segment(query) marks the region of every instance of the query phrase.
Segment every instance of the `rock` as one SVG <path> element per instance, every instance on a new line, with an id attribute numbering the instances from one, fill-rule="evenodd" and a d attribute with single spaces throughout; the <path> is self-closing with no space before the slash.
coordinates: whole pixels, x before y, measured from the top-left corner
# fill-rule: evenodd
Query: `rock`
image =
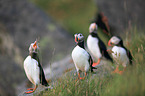
<path id="1" fill-rule="evenodd" d="M 112 32 L 113 35 L 125 34 L 125 30 L 129 29 L 133 26 L 137 26 L 137 28 L 142 29 L 145 27 L 145 18 L 144 20 L 145 15 L 144 11 L 145 7 L 145 1 L 143 0 L 137 0 L 139 1 L 133 0 L 118 0 L 120 1 L 116 0 L 95 0 L 97 5 L 99 9 L 99 11 L 103 12 L 106 17 L 107 15 L 110 26 L 114 28 L 114 30 Z"/>
<path id="2" fill-rule="evenodd" d="M 37 39 L 35 38 L 39 39 L 40 45 L 40 60 L 43 67 L 44 69 L 45 67 L 43 66 L 47 66 L 54 60 L 59 60 L 66 56 L 68 54 L 69 54 L 74 44 L 73 40 L 73 36 L 72 36 L 66 32 L 68 31 L 65 30 L 40 9 L 26 0 L 0 0 L 0 28 L 1 28 L 5 29 L 3 30 L 0 29 L 0 62 L 3 66 L 4 67 L 0 67 L 0 70 L 2 74 L 0 75 L 2 83 L 4 84 L 0 84 L 0 95 L 4 96 L 7 95 L 12 95 L 12 96 L 16 95 L 15 89 L 18 85 L 26 80 L 27 80 L 23 68 L 23 61 L 29 53 L 28 50 L 30 43 L 34 42 Z"/>
<path id="3" fill-rule="evenodd" d="M 48 85 L 53 86 L 53 83 L 57 81 L 57 79 L 61 77 L 63 74 L 68 72 L 73 69 L 75 69 L 74 66 L 73 61 L 72 63 L 72 59 L 70 55 L 67 56 L 63 59 L 59 61 L 55 62 L 53 62 L 53 63 L 49 65 L 49 63 L 46 67 L 45 69 L 44 67 L 44 71 L 46 78 L 47 81 L 52 81 L 48 83 L 50 84 Z M 21 96 L 25 95 L 23 96 L 30 96 L 35 94 L 39 94 L 42 88 L 42 90 L 44 90 L 44 86 L 40 85 L 42 86 L 38 86 L 38 89 L 36 90 L 37 91 L 31 94 L 25 94 L 26 89 L 30 87 L 34 87 L 33 85 L 28 87 L 25 85 L 29 82 L 25 81 L 23 82 L 16 88 L 17 92 L 16 91 L 17 95 Z"/>

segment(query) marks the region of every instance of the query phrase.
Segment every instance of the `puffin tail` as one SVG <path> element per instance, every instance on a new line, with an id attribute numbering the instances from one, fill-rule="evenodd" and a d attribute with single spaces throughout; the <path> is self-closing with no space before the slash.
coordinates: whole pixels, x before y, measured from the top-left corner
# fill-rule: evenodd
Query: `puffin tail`
<path id="1" fill-rule="evenodd" d="M 91 72 L 94 72 L 93 69 L 98 69 L 92 66 L 91 67 Z"/>
<path id="2" fill-rule="evenodd" d="M 46 80 L 43 69 L 42 68 L 41 66 L 40 68 L 40 78 L 39 76 L 40 80 L 40 83 L 45 86 L 49 86 L 48 82 Z"/>
<path id="3" fill-rule="evenodd" d="M 49 86 L 48 82 L 46 80 L 42 82 L 42 85 L 47 86 L 45 87 Z"/>

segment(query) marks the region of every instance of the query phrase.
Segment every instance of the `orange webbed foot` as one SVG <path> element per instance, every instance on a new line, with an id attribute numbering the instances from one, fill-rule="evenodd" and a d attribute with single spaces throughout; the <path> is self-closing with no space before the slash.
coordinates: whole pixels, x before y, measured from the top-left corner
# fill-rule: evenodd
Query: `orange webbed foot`
<path id="1" fill-rule="evenodd" d="M 119 70 L 117 66 L 116 69 L 111 73 L 119 73 Z"/>
<path id="2" fill-rule="evenodd" d="M 98 59 L 97 63 L 93 63 L 92 67 L 93 66 L 94 67 L 98 65 L 100 63 L 101 59 Z"/>
<path id="3" fill-rule="evenodd" d="M 33 90 L 33 88 L 29 88 L 26 90 Z"/>
<path id="4" fill-rule="evenodd" d="M 85 78 L 86 77 L 81 77 L 78 79 L 80 79 L 84 80 Z"/>
<path id="5" fill-rule="evenodd" d="M 30 93 L 33 93 L 35 91 L 27 91 L 29 92 L 24 92 L 28 94 Z"/>
<path id="6" fill-rule="evenodd" d="M 121 71 L 117 72 L 121 75 L 123 74 L 123 71 Z"/>
<path id="7" fill-rule="evenodd" d="M 92 67 L 93 66 L 94 67 L 98 65 L 100 63 L 93 63 Z"/>

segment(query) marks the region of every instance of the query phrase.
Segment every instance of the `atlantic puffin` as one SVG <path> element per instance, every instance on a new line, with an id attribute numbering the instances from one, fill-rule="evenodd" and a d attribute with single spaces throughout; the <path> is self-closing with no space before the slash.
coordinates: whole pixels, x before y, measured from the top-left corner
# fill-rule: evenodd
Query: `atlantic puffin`
<path id="1" fill-rule="evenodd" d="M 30 91 L 26 92 L 24 93 L 31 93 L 35 91 L 38 86 L 38 84 L 41 84 L 45 86 L 48 86 L 48 84 L 45 78 L 44 72 L 41 66 L 38 55 L 39 45 L 38 47 L 37 39 L 35 42 L 30 44 L 29 51 L 29 57 L 28 55 L 24 61 L 24 69 L 27 77 L 35 86 L 35 88 L 32 88 L 26 89 Z"/>
<path id="2" fill-rule="evenodd" d="M 99 64 L 102 58 L 103 57 L 104 57 L 112 62 L 113 62 L 112 58 L 110 56 L 107 51 L 107 49 L 105 45 L 101 39 L 99 37 L 97 33 L 97 24 L 96 23 L 92 23 L 89 28 L 89 35 L 87 39 L 87 45 L 88 49 L 93 56 L 94 57 L 96 58 L 94 59 L 98 59 L 97 63 L 93 63 L 92 67 L 93 66 L 94 67 Z"/>
<path id="3" fill-rule="evenodd" d="M 123 44 L 123 40 L 118 36 L 114 36 L 109 40 L 108 45 L 109 46 L 113 46 L 112 50 L 111 51 L 113 58 L 117 63 L 117 67 L 116 68 L 113 72 L 113 73 L 117 73 L 122 74 L 123 72 L 126 68 L 128 64 L 132 65 L 132 56 L 129 50 L 126 48 L 125 47 Z M 120 64 L 124 67 L 123 71 L 119 71 L 118 67 L 119 69 L 119 64 Z"/>
<path id="4" fill-rule="evenodd" d="M 85 50 L 84 41 L 84 36 L 80 33 L 74 35 L 76 44 L 77 44 L 75 48 L 73 50 L 71 56 L 72 54 L 72 58 L 76 68 L 78 75 L 78 79 L 84 79 L 87 74 L 87 73 L 89 70 L 90 68 L 92 73 L 93 71 L 93 69 L 98 69 L 93 67 L 92 66 L 93 62 L 91 57 L 89 53 Z M 80 72 L 83 72 L 81 71 L 85 72 L 85 76 L 83 77 L 84 78 L 80 77 Z"/>
<path id="5" fill-rule="evenodd" d="M 110 33 L 110 29 L 107 17 L 105 16 L 103 12 L 98 12 L 100 13 L 97 13 L 95 20 L 94 19 L 95 23 L 99 26 L 98 27 L 102 29 L 104 33 L 106 33 L 108 36 Z"/>

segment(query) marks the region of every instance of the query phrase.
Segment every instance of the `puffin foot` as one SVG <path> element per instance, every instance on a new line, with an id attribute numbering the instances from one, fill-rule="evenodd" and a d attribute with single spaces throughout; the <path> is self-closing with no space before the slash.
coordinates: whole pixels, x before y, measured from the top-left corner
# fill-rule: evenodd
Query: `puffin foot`
<path id="1" fill-rule="evenodd" d="M 121 75 L 123 74 L 123 71 L 121 71 L 117 72 Z"/>
<path id="2" fill-rule="evenodd" d="M 30 94 L 28 93 L 32 93 L 36 90 L 26 92 L 24 93 Z"/>
<path id="3" fill-rule="evenodd" d="M 92 66 L 94 67 L 100 64 L 98 63 L 93 63 Z"/>
<path id="4" fill-rule="evenodd" d="M 31 93 L 32 93 L 37 89 L 38 85 L 37 86 L 36 84 L 34 89 L 32 88 L 27 89 L 27 90 L 31 90 L 33 91 L 24 92 L 28 94 Z"/>
<path id="5" fill-rule="evenodd" d="M 98 59 L 97 63 L 93 63 L 92 67 L 93 66 L 94 67 L 100 63 L 101 59 Z"/>
<path id="6" fill-rule="evenodd" d="M 26 90 L 33 90 L 33 88 L 29 88 Z"/>
<path id="7" fill-rule="evenodd" d="M 85 78 L 86 77 L 81 77 L 78 79 L 80 79 L 84 80 Z"/>
<path id="8" fill-rule="evenodd" d="M 78 79 L 75 80 L 76 81 L 80 80 L 79 79 L 84 80 L 87 74 L 85 71 L 85 76 L 84 77 L 80 77 L 80 73 L 78 73 Z"/>
<path id="9" fill-rule="evenodd" d="M 83 80 L 86 78 L 84 77 L 79 77 L 79 78 L 74 81 L 76 81 L 81 80 L 79 79 Z"/>
<path id="10" fill-rule="evenodd" d="M 117 66 L 116 69 L 111 73 L 119 73 L 119 70 Z"/>

